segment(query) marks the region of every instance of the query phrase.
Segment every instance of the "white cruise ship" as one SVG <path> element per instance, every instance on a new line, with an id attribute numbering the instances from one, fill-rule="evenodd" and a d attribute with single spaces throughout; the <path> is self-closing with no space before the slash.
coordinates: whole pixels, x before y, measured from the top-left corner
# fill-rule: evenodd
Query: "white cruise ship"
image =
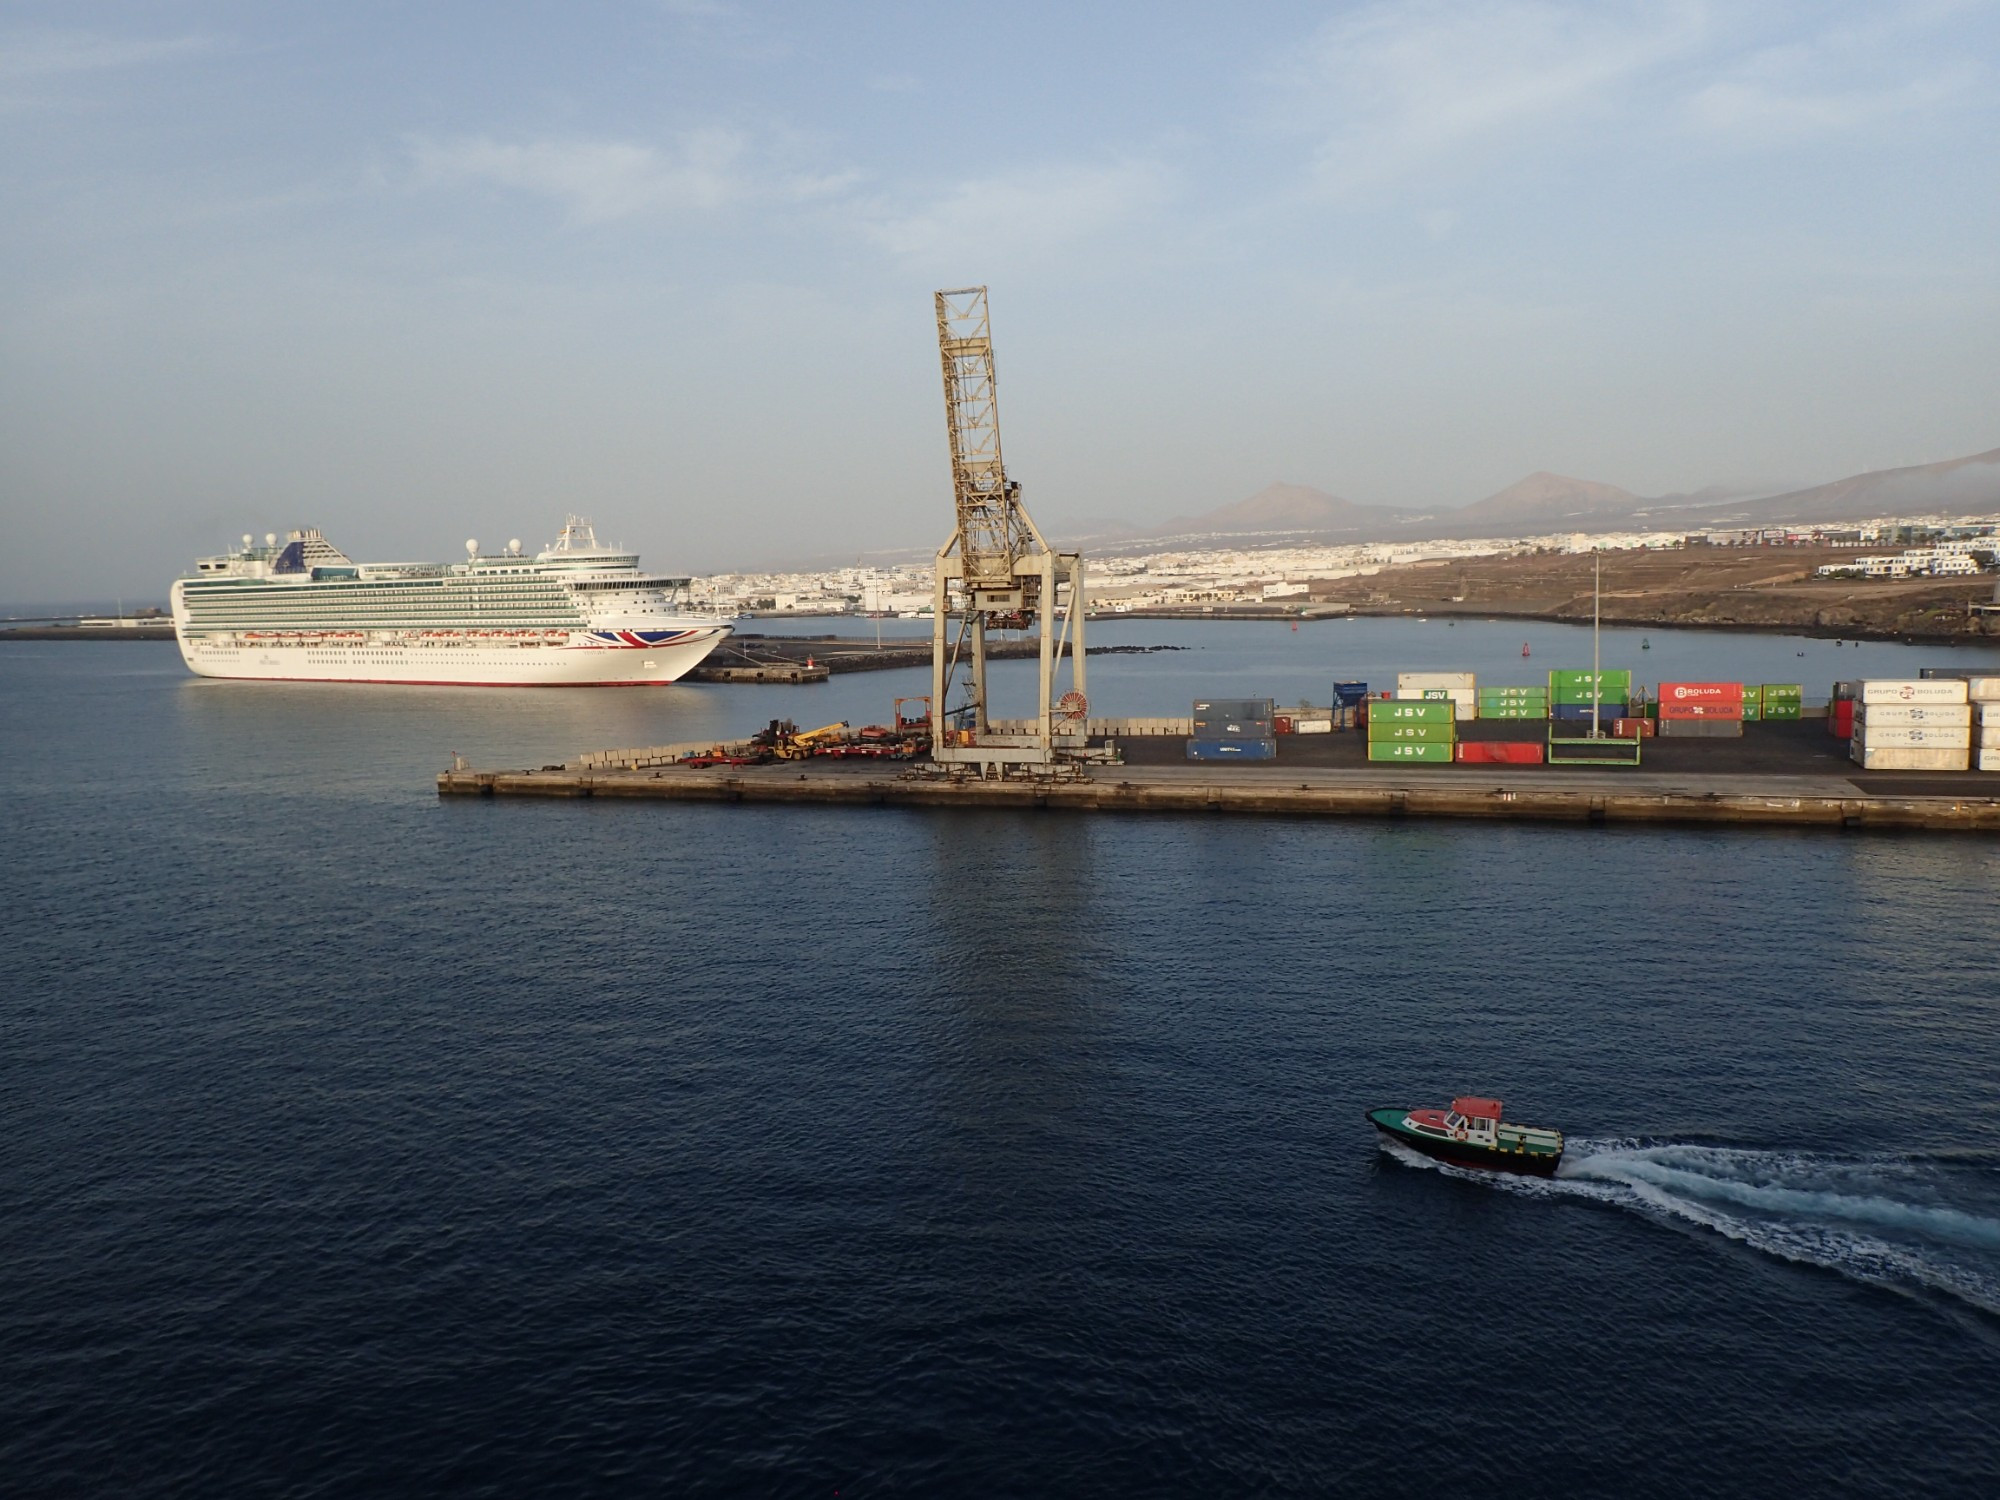
<path id="1" fill-rule="evenodd" d="M 554 546 L 528 557 L 515 540 L 499 555 L 484 554 L 470 541 L 465 563 L 355 564 L 314 529 L 293 530 L 282 544 L 271 534 L 260 548 L 247 535 L 240 550 L 205 559 L 171 586 L 171 611 L 182 656 L 192 671 L 212 677 L 481 686 L 667 684 L 693 669 L 732 631 L 729 622 L 693 612 L 687 579 L 641 574 L 636 554 L 599 546 L 588 520 L 571 516 Z"/>

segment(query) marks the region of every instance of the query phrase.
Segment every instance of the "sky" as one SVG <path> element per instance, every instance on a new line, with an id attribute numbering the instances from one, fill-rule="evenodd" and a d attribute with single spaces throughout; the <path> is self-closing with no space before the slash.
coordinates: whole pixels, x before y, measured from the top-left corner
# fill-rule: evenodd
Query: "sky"
<path id="1" fill-rule="evenodd" d="M 1279 479 L 1370 503 L 1455 507 L 1544 468 L 1658 495 L 1719 483 L 1795 485 L 2000 446 L 2000 3 L 1494 1 L 1331 4 L 813 4 L 715 0 L 537 3 L 0 3 L 0 601 L 146 595 L 233 537 L 311 523 L 363 560 L 450 558 L 471 538 L 544 544 L 573 510 L 665 571 L 717 571 L 936 545 L 950 528 L 950 489 L 931 293 L 990 285 L 1006 463 L 1045 530 L 1119 517 L 1143 526 L 1238 500 Z"/>

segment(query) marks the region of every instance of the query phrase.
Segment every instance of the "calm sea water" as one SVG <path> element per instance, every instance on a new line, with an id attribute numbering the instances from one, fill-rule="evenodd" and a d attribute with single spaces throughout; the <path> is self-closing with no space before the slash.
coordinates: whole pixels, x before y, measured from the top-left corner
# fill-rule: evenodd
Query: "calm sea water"
<path id="1" fill-rule="evenodd" d="M 290 1495 L 1390 1493 L 1465 1484 L 1496 1493 L 1992 1494 L 2000 1463 L 2000 844 L 1952 839 L 438 801 L 429 779 L 455 749 L 482 763 L 537 764 L 588 747 L 729 734 L 769 717 L 879 719 L 920 674 L 844 677 L 823 688 L 510 693 L 206 683 L 187 678 L 170 646 L 0 646 L 0 1488 L 20 1494 Z M 1576 632 L 1407 622 L 1189 628 L 1132 621 L 1095 634 L 1194 649 L 1092 661 L 1092 696 L 1107 712 L 1172 712 L 1201 691 L 1313 696 L 1331 678 L 1465 664 L 1498 681 L 1574 661 Z M 1563 1180 L 1511 1185 L 1398 1158 L 1376 1145 L 1361 1111 L 1480 1088 L 1572 1136 Z M 1791 640 L 1652 634 L 1643 674 L 1820 681 L 1969 657 Z"/>

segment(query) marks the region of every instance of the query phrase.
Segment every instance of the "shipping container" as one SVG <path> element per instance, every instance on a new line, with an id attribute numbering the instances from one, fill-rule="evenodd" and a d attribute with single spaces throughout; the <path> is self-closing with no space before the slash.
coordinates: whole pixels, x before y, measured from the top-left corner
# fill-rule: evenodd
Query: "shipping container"
<path id="1" fill-rule="evenodd" d="M 1477 694 L 1481 700 L 1489 698 L 1512 698 L 1547 699 L 1550 690 L 1544 683 L 1534 685 L 1512 685 L 1490 686 L 1477 689 Z"/>
<path id="2" fill-rule="evenodd" d="M 1455 725 L 1451 723 L 1416 723 L 1391 721 L 1371 722 L 1368 737 L 1371 744 L 1398 741 L 1450 743 L 1456 739 Z"/>
<path id="3" fill-rule="evenodd" d="M 1968 701 L 1967 684 L 1963 679 L 1870 679 L 1860 683 L 1860 698 L 1863 703 L 1871 705 L 1879 703 L 1933 704 L 1964 703 Z"/>
<path id="4" fill-rule="evenodd" d="M 1581 704 L 1557 703 L 1551 706 L 1550 718 L 1561 721 L 1588 723 L 1593 716 L 1593 707 L 1588 701 Z M 1596 706 L 1596 717 L 1603 723 L 1608 724 L 1615 719 L 1628 716 L 1626 702 L 1607 700 Z"/>
<path id="5" fill-rule="evenodd" d="M 1968 704 L 1864 704 L 1857 705 L 1853 717 L 1857 729 L 1862 725 L 1899 725 L 1966 726 L 1974 721 L 1975 706 Z"/>
<path id="6" fill-rule="evenodd" d="M 1850 758 L 1867 770 L 1963 771 L 1969 768 L 1972 751 L 1965 749 L 1953 749 L 1930 747 L 1865 747 L 1856 739 L 1850 748 Z"/>
<path id="7" fill-rule="evenodd" d="M 1762 701 L 1767 708 L 1774 702 L 1803 702 L 1803 684 L 1764 684 L 1760 689 Z"/>
<path id="8" fill-rule="evenodd" d="M 1871 723 L 1857 726 L 1853 743 L 1879 748 L 1883 747 L 1900 748 L 1922 746 L 1964 749 L 1971 749 L 1973 729 L 1969 726 L 1905 725 L 1879 725 Z"/>
<path id="9" fill-rule="evenodd" d="M 1454 758 L 1463 763 L 1540 764 L 1544 758 L 1544 746 L 1539 742 L 1500 741 L 1458 742 Z"/>
<path id="10" fill-rule="evenodd" d="M 1562 691 L 1582 691 L 1589 694 L 1594 682 L 1605 697 L 1613 696 L 1628 697 L 1631 684 L 1630 669 L 1602 670 L 1595 674 L 1587 670 L 1552 670 L 1549 674 L 1549 687 L 1552 695 Z"/>
<path id="11" fill-rule="evenodd" d="M 1376 700 L 1371 703 L 1369 717 L 1371 729 L 1378 721 L 1450 724 L 1454 719 L 1454 705 L 1448 702 L 1393 700 Z"/>
<path id="12" fill-rule="evenodd" d="M 1657 706 L 1655 717 L 1663 720 L 1708 719 L 1742 719 L 1745 713 L 1746 703 L 1740 696 L 1726 701 L 1663 700 Z"/>
<path id="13" fill-rule="evenodd" d="M 1761 716 L 1764 721 L 1794 721 L 1803 719 L 1803 704 L 1798 702 L 1781 702 L 1774 704 L 1767 701 L 1762 707 Z"/>
<path id="14" fill-rule="evenodd" d="M 1990 749 L 1983 749 L 1976 752 L 1974 768 L 1981 771 L 2000 772 L 2000 750 Z"/>
<path id="15" fill-rule="evenodd" d="M 1661 682 L 1656 696 L 1663 709 L 1672 706 L 1698 706 L 1705 707 L 1734 706 L 1743 702 L 1745 695 L 1744 684 L 1735 682 Z"/>
<path id="16" fill-rule="evenodd" d="M 1968 696 L 1972 701 L 1982 703 L 2000 703 L 2000 676 L 1976 676 L 1968 679 Z"/>
<path id="17" fill-rule="evenodd" d="M 1708 718 L 1688 719 L 1663 719 L 1658 722 L 1658 735 L 1662 738 L 1730 738 L 1743 736 L 1743 722 L 1739 719 Z"/>
<path id="18" fill-rule="evenodd" d="M 1855 710 L 1857 705 L 1853 699 L 1835 699 L 1829 706 L 1828 719 L 1828 729 L 1835 737 L 1844 739 L 1852 736 Z"/>
<path id="19" fill-rule="evenodd" d="M 1330 733 L 1333 728 L 1333 721 L 1331 717 L 1323 718 L 1301 718 L 1293 720 L 1293 732 L 1301 735 Z"/>
<path id="20" fill-rule="evenodd" d="M 1656 732 L 1656 725 L 1654 721 L 1642 717 L 1638 718 L 1627 717 L 1615 720 L 1612 726 L 1612 733 L 1619 738 L 1641 738 L 1654 736 Z"/>
<path id="21" fill-rule="evenodd" d="M 1505 705 L 1480 705 L 1480 718 L 1490 720 L 1546 720 L 1549 716 L 1548 705 L 1542 704 L 1513 703 Z"/>
<path id="22" fill-rule="evenodd" d="M 1398 675 L 1397 684 L 1400 689 L 1448 689 L 1471 690 L 1476 688 L 1475 674 L 1471 672 L 1405 672 Z"/>
<path id="23" fill-rule="evenodd" d="M 1833 683 L 1832 701 L 1855 701 L 1858 697 L 1859 683 L 1849 680 L 1840 680 Z"/>
<path id="24" fill-rule="evenodd" d="M 1746 695 L 1741 716 L 1744 722 L 1758 722 L 1762 717 L 1761 705 L 1753 701 Z"/>
<path id="25" fill-rule="evenodd" d="M 1977 727 L 1971 731 L 1974 748 L 1982 750 L 2000 750 L 2000 719 Z"/>
<path id="26" fill-rule="evenodd" d="M 1187 740 L 1187 758 L 1191 761 L 1258 761 L 1275 759 L 1277 751 L 1275 738 L 1207 739 L 1196 737 Z"/>
<path id="27" fill-rule="evenodd" d="M 1449 763 L 1452 759 L 1454 746 L 1447 742 L 1417 742 L 1411 741 L 1371 742 L 1368 747 L 1368 759 L 1372 762 L 1384 761 L 1430 763 Z"/>

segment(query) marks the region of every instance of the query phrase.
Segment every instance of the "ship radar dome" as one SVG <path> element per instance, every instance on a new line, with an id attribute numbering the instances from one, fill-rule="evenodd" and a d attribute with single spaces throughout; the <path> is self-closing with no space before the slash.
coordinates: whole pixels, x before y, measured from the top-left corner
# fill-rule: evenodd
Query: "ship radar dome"
<path id="1" fill-rule="evenodd" d="M 249 549 L 253 544 L 254 539 L 252 535 L 247 533 L 242 535 L 242 544 L 245 549 Z"/>
<path id="2" fill-rule="evenodd" d="M 519 556 L 522 551 L 522 543 L 520 539 L 510 539 L 507 545 L 509 553 L 515 556 Z"/>
<path id="3" fill-rule="evenodd" d="M 478 554 L 478 543 L 476 539 L 468 539 L 465 544 L 468 555 L 476 558 Z"/>

